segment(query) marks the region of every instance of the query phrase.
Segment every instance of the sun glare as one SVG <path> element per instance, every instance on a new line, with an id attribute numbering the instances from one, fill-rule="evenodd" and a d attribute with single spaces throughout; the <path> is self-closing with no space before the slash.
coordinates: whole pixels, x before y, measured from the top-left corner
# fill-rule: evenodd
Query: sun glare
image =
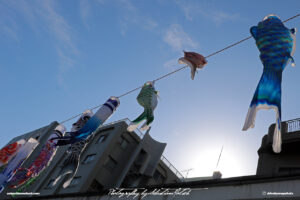
<path id="1" fill-rule="evenodd" d="M 206 150 L 197 155 L 197 157 L 192 159 L 188 166 L 192 166 L 190 171 L 186 172 L 183 173 L 184 176 L 188 175 L 188 178 L 193 177 L 201 177 L 212 176 L 213 172 L 215 171 L 219 171 L 222 173 L 222 177 L 224 178 L 229 177 L 238 176 L 242 175 L 242 168 L 237 156 L 237 155 L 233 154 L 228 150 L 224 149 L 221 156 L 218 166 L 217 165 L 218 160 L 220 152 L 221 149 L 217 149 L 213 148 L 215 149 Z"/>

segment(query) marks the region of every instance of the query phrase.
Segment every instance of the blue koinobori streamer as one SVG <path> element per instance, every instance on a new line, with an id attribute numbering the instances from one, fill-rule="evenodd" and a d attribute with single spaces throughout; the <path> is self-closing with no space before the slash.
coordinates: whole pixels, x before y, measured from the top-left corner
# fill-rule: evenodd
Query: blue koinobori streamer
<path id="1" fill-rule="evenodd" d="M 281 152 L 281 89 L 282 73 L 289 61 L 292 61 L 292 66 L 294 66 L 294 61 L 292 57 L 295 49 L 295 37 L 296 29 L 290 29 L 286 28 L 278 17 L 274 15 L 268 15 L 256 26 L 251 27 L 250 31 L 256 42 L 256 44 L 260 52 L 260 58 L 263 64 L 264 68 L 262 76 L 254 94 L 253 98 L 251 102 L 243 129 L 246 130 L 254 127 L 256 112 L 260 109 L 274 109 L 276 113 L 276 123 L 273 138 L 273 151 L 277 153 Z"/>
<path id="2" fill-rule="evenodd" d="M 73 144 L 80 141 L 84 140 L 90 135 L 101 125 L 110 117 L 119 105 L 120 103 L 118 98 L 116 97 L 111 97 L 104 103 L 92 117 L 87 120 L 83 127 L 78 130 L 70 132 L 69 136 L 65 136 L 60 138 L 55 138 L 59 140 L 56 146 L 60 146 L 69 144 Z M 76 123 L 80 123 L 80 120 L 83 121 L 84 123 L 85 119 L 81 119 Z M 87 115 L 84 115 L 80 117 L 83 118 Z"/>
<path id="3" fill-rule="evenodd" d="M 81 155 L 84 150 L 86 146 L 93 137 L 93 132 L 109 118 L 114 112 L 120 104 L 118 97 L 110 97 L 98 110 L 93 116 L 90 110 L 86 111 L 74 125 L 73 123 L 73 129 L 69 137 L 64 137 L 58 141 L 58 145 L 62 145 L 71 144 L 71 145 L 68 151 L 68 155 L 65 160 L 62 168 L 59 174 L 60 174 L 55 180 L 53 184 L 56 185 L 59 181 L 64 180 L 67 175 L 68 179 L 64 182 L 63 187 L 66 188 L 70 184 L 77 172 Z"/>

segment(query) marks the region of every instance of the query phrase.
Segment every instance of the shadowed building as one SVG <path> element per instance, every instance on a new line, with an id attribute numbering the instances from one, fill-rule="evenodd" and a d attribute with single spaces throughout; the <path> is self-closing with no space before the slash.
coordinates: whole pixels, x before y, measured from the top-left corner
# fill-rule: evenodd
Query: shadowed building
<path id="1" fill-rule="evenodd" d="M 282 152 L 278 154 L 273 153 L 272 146 L 272 135 L 275 126 L 273 123 L 269 128 L 269 133 L 263 137 L 261 146 L 258 151 L 259 157 L 257 169 L 257 175 L 246 176 L 220 179 L 218 173 L 215 177 L 188 178 L 183 182 L 159 184 L 152 186 L 146 186 L 147 192 L 158 191 L 161 193 L 167 188 L 169 195 L 157 195 L 153 194 L 142 198 L 142 193 L 144 189 L 140 189 L 139 194 L 135 199 L 141 198 L 147 200 L 171 200 L 175 199 L 180 200 L 205 200 L 209 199 L 218 200 L 241 199 L 248 200 L 261 199 L 292 200 L 300 198 L 300 161 L 299 157 L 300 149 L 300 119 L 282 122 Z M 108 190 L 106 194 L 84 194 L 80 193 L 63 196 L 56 195 L 47 197 L 47 199 L 67 199 L 84 200 L 88 195 L 90 200 L 109 200 L 132 199 L 126 196 L 121 197 L 116 194 L 109 194 Z M 184 191 L 188 195 L 180 195 L 180 191 Z M 128 192 L 134 192 L 135 188 L 126 191 Z"/>
<path id="2" fill-rule="evenodd" d="M 29 191 L 36 191 L 41 193 L 41 196 L 30 198 L 33 199 L 66 199 L 85 200 L 87 197 L 92 200 L 123 199 L 130 199 L 131 197 L 125 196 L 121 197 L 117 195 L 109 194 L 109 188 L 116 187 L 127 188 L 126 192 L 136 192 L 136 188 L 140 188 L 136 199 L 142 198 L 142 194 L 145 189 L 149 192 L 154 191 L 164 191 L 163 188 L 168 190 L 169 195 L 148 195 L 142 199 L 150 200 L 153 199 L 157 200 L 176 199 L 201 199 L 205 200 L 210 199 L 281 199 L 295 199 L 300 198 L 300 163 L 299 159 L 300 147 L 300 119 L 298 119 L 282 122 L 282 152 L 278 154 L 273 153 L 272 146 L 272 135 L 275 124 L 272 124 L 269 128 L 269 133 L 263 137 L 261 146 L 258 151 L 259 157 L 256 175 L 228 178 L 221 178 L 221 173 L 216 173 L 211 177 L 191 178 L 181 181 L 176 175 L 180 174 L 169 164 L 164 161 L 165 158 L 161 156 L 166 144 L 160 143 L 154 140 L 147 134 L 142 137 L 138 132 L 129 134 L 126 130 L 128 123 L 124 120 L 103 126 L 98 129 L 93 140 L 83 154 L 80 167 L 75 179 L 69 187 L 65 188 L 61 187 L 61 183 L 57 185 L 52 185 L 54 179 L 59 175 L 57 173 L 62 165 L 65 155 L 65 149 L 59 149 L 60 153 L 54 158 L 56 159 L 47 170 L 47 172 L 38 183 L 32 185 Z M 187 195 L 171 195 L 179 189 L 188 193 Z"/>
<path id="3" fill-rule="evenodd" d="M 222 200 L 229 199 L 243 199 L 247 200 L 254 199 L 296 199 L 300 198 L 300 175 L 299 171 L 300 165 L 299 156 L 300 144 L 300 119 L 282 122 L 282 152 L 278 154 L 273 153 L 272 148 L 272 136 L 274 124 L 269 127 L 269 133 L 263 137 L 261 146 L 258 151 L 259 157 L 256 175 L 228 178 L 220 178 L 220 173 L 215 173 L 215 176 L 210 177 L 190 178 L 182 182 L 166 178 L 163 168 L 164 163 L 160 160 L 153 174 L 152 178 L 150 178 L 151 167 L 146 167 L 147 164 L 138 164 L 141 163 L 150 163 L 153 161 L 136 147 L 135 150 L 130 151 L 134 158 L 129 160 L 123 170 L 127 171 L 124 179 L 120 176 L 121 187 L 132 187 L 126 192 L 136 192 L 136 187 L 140 187 L 140 184 L 144 184 L 143 189 L 140 189 L 136 199 L 155 200 L 168 200 L 178 199 L 187 200 L 198 199 L 196 200 L 218 199 Z M 132 199 L 131 197 L 125 196 L 121 197 L 116 194 L 109 194 L 109 189 L 103 193 L 82 193 L 83 190 L 76 193 L 69 193 L 65 195 L 59 192 L 51 196 L 40 196 L 32 199 L 66 199 L 84 200 L 88 197 L 91 200 L 107 200 Z M 141 194 L 146 188 L 148 192 L 155 191 L 163 192 L 163 188 L 168 190 L 169 195 L 149 195 L 144 198 Z M 100 132 L 98 137 L 106 132 L 105 129 L 111 127 L 108 125 L 102 129 L 103 133 Z M 180 195 L 179 188 L 187 194 L 188 195 Z M 143 146 L 143 142 L 139 142 L 137 146 Z M 173 192 L 177 191 L 177 195 L 172 195 Z M 102 185 L 101 179 L 96 179 Z M 143 151 L 148 151 L 146 146 Z M 129 142 L 129 138 L 124 138 Z M 52 178 L 48 175 L 48 180 Z M 116 165 L 112 163 L 111 167 Z M 90 182 L 94 181 L 90 178 Z"/>
<path id="4" fill-rule="evenodd" d="M 50 165 L 46 168 L 35 182 L 27 188 L 25 192 L 37 192 L 43 195 L 48 195 L 83 192 L 98 192 L 107 188 L 126 187 L 139 187 L 147 185 L 152 185 L 181 182 L 184 178 L 162 154 L 166 146 L 166 143 L 161 143 L 155 140 L 147 132 L 144 136 L 138 129 L 134 132 L 127 132 L 127 128 L 130 121 L 127 119 L 101 126 L 95 131 L 94 136 L 82 153 L 79 167 L 77 173 L 69 186 L 65 188 L 63 186 L 64 181 L 69 178 L 68 176 L 54 184 L 54 180 L 58 177 L 66 157 L 68 146 L 59 147 Z M 52 131 L 58 124 L 53 121 L 50 125 L 29 133 L 23 135 L 13 139 L 12 142 L 21 138 L 28 138 L 33 137 L 38 139 L 40 143 L 23 165 L 27 168 L 38 154 L 44 142 L 48 138 Z M 0 198 L 10 198 L 5 193 L 17 191 L 14 189 L 6 189 L 1 194 Z"/>
<path id="5" fill-rule="evenodd" d="M 288 121 L 282 123 L 282 150 L 278 155 L 272 151 L 273 135 L 275 124 L 272 124 L 269 128 L 268 134 L 263 137 L 261 146 L 258 151 L 259 157 L 257 169 L 257 175 L 262 176 L 270 176 L 287 175 L 300 174 L 300 158 L 299 160 L 300 152 L 300 119 L 297 119 Z"/>

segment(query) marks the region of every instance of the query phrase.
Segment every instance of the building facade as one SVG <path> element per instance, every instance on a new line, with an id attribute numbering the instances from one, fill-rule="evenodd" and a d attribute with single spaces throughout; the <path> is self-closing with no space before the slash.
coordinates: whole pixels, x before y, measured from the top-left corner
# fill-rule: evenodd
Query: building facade
<path id="1" fill-rule="evenodd" d="M 258 151 L 259 157 L 256 175 L 228 178 L 220 178 L 220 176 L 212 177 L 193 178 L 187 179 L 183 182 L 159 184 L 152 186 L 150 185 L 140 189 L 132 188 L 126 190 L 127 194 L 123 192 L 123 196 L 121 196 L 122 192 L 118 193 L 117 190 L 113 193 L 109 191 L 104 194 L 72 194 L 65 196 L 49 196 L 44 198 L 51 199 L 59 199 L 68 200 L 72 199 L 79 200 L 83 200 L 87 199 L 94 200 L 108 200 L 133 199 L 132 195 L 137 195 L 135 199 L 152 200 L 208 200 L 230 200 L 234 199 L 255 200 L 271 199 L 282 200 L 288 200 L 300 199 L 300 163 L 299 159 L 300 147 L 300 119 L 291 120 L 282 123 L 282 151 L 278 154 L 273 153 L 272 146 L 272 141 L 275 123 L 269 127 L 268 134 L 263 137 L 261 146 Z M 146 197 L 144 194 L 146 188 Z M 39 197 L 34 198 L 39 200 Z"/>
<path id="2" fill-rule="evenodd" d="M 263 137 L 261 146 L 258 151 L 259 157 L 256 175 L 228 178 L 221 178 L 220 172 L 216 172 L 212 177 L 185 179 L 162 154 L 167 144 L 154 140 L 148 133 L 143 134 L 137 130 L 131 133 L 126 131 L 130 120 L 122 120 L 102 126 L 97 129 L 93 138 L 83 152 L 77 173 L 69 186 L 64 189 L 62 180 L 54 184 L 54 180 L 59 176 L 69 147 L 65 146 L 59 148 L 56 155 L 50 165 L 41 175 L 38 180 L 28 187 L 25 192 L 38 192 L 39 196 L 27 197 L 27 199 L 75 199 L 79 200 L 90 199 L 133 199 L 125 195 L 121 197 L 116 193 L 110 195 L 111 188 L 126 188 L 126 191 L 136 193 L 136 188 L 139 188 L 136 199 L 173 199 L 248 199 L 300 199 L 300 164 L 299 160 L 300 146 L 300 119 L 290 120 L 282 123 L 282 152 L 275 154 L 272 150 L 272 141 L 275 123 L 269 127 L 268 134 Z M 14 139 L 10 142 L 23 138 L 28 139 L 32 137 L 38 140 L 40 144 L 29 157 L 23 165 L 28 166 L 38 154 L 42 145 L 58 123 L 54 122 L 47 126 Z M 7 189 L 1 194 L 0 199 L 10 199 L 19 197 L 6 195 L 7 192 L 14 192 L 15 190 Z M 143 190 L 151 193 L 145 197 L 142 194 Z M 162 195 L 163 191 L 167 194 Z"/>
<path id="3" fill-rule="evenodd" d="M 300 161 L 299 157 L 300 153 L 300 119 L 295 119 L 290 121 L 282 122 L 281 126 L 282 138 L 282 151 L 278 154 L 273 152 L 272 148 L 274 128 L 275 128 L 275 124 L 272 124 L 269 128 L 268 134 L 263 137 L 261 146 L 258 151 L 259 158 L 258 162 L 256 176 L 274 176 L 300 174 Z"/>
<path id="4" fill-rule="evenodd" d="M 42 196 L 46 195 L 67 194 L 82 192 L 99 192 L 108 188 L 125 187 L 134 187 L 181 182 L 183 178 L 176 168 L 162 155 L 167 143 L 161 143 L 153 139 L 148 133 L 142 134 L 138 129 L 134 132 L 127 132 L 127 128 L 130 121 L 126 119 L 101 126 L 95 131 L 93 139 L 89 142 L 82 154 L 78 169 L 70 185 L 64 189 L 63 185 L 64 181 L 69 178 L 68 176 L 57 182 L 53 181 L 60 175 L 61 169 L 68 153 L 68 146 L 59 147 L 53 159 L 50 164 L 42 173 L 35 182 L 34 182 L 22 192 L 37 192 Z M 23 167 L 28 167 L 38 154 L 43 144 L 57 125 L 57 122 L 53 122 L 48 126 L 18 137 L 9 142 L 13 142 L 21 138 L 27 139 L 34 136 L 40 143 L 23 165 Z M 8 188 L 1 193 L 0 199 L 9 198 L 6 194 L 10 192 L 14 192 L 17 190 Z"/>

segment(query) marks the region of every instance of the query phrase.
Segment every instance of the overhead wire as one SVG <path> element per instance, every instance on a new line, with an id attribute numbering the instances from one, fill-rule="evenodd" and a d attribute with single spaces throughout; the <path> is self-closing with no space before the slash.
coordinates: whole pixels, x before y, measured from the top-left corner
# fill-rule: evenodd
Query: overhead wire
<path id="1" fill-rule="evenodd" d="M 204 57 L 206 58 L 206 59 L 222 52 L 239 44 L 243 42 L 252 38 L 252 36 L 248 36 L 250 37 L 245 38 L 227 46 L 224 48 L 210 54 Z M 153 80 L 153 82 L 155 82 L 167 77 L 182 70 L 183 69 L 189 67 L 186 65 L 182 67 L 164 75 Z M 117 97 L 118 98 L 124 97 L 125 96 L 143 87 L 141 86 L 140 86 L 136 88 L 126 92 Z M 79 117 L 82 113 L 76 115 L 61 122 L 59 123 L 62 124 L 75 118 Z M 284 23 L 293 19 L 300 16 L 300 12 L 299 14 L 293 16 L 283 21 L 283 23 Z M 92 108 L 89 109 L 92 110 L 93 110 L 102 106 L 103 104 L 96 106 Z"/>

